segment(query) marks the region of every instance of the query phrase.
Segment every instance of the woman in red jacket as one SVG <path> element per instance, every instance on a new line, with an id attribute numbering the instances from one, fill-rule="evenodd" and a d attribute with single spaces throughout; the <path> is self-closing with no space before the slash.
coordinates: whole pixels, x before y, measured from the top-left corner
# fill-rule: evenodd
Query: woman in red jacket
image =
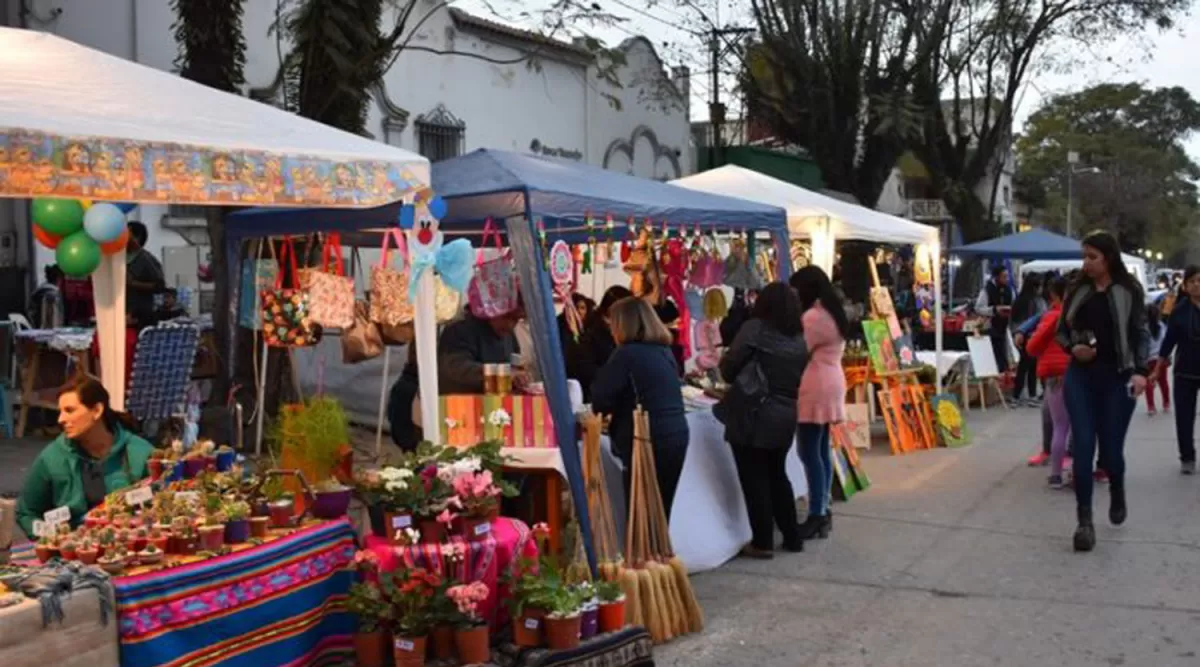
<path id="1" fill-rule="evenodd" d="M 1060 277 L 1052 280 L 1049 288 L 1050 308 L 1042 317 L 1037 328 L 1026 344 L 1027 353 L 1037 358 L 1036 375 L 1044 382 L 1046 402 L 1049 408 L 1053 425 L 1051 444 L 1051 474 L 1048 481 L 1052 488 L 1064 488 L 1063 471 L 1070 430 L 1070 421 L 1065 402 L 1063 379 L 1070 362 L 1070 355 L 1055 339 L 1067 284 L 1066 279 Z"/>

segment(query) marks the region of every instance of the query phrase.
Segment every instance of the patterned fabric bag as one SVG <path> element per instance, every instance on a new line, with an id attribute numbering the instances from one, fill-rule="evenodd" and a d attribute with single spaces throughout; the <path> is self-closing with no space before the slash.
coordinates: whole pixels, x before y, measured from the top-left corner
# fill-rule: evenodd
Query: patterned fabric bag
<path id="1" fill-rule="evenodd" d="M 275 260 L 262 258 L 262 249 L 269 242 L 261 240 L 257 259 L 243 260 L 241 268 L 241 287 L 239 297 L 238 322 L 239 326 L 256 331 L 261 330 L 262 320 L 261 292 L 272 288 L 275 284 L 278 272 L 278 268 Z"/>
<path id="2" fill-rule="evenodd" d="M 347 329 L 355 323 L 355 291 L 353 279 L 345 276 L 345 271 L 339 233 L 330 233 L 326 237 L 322 253 L 321 270 L 313 271 L 309 274 L 309 309 L 313 322 L 324 327 Z M 330 262 L 331 255 L 333 260 L 331 271 Z"/>
<path id="3" fill-rule="evenodd" d="M 403 233 L 396 227 L 384 233 L 380 263 L 372 268 L 370 282 L 370 318 L 385 327 L 391 327 L 412 322 L 414 315 L 414 307 L 408 300 L 407 247 Z M 390 267 L 388 254 L 389 244 L 393 237 L 404 261 L 402 270 L 397 270 Z"/>
<path id="4" fill-rule="evenodd" d="M 481 249 L 478 255 L 476 273 L 468 288 L 468 299 L 471 313 L 478 318 L 489 319 L 508 314 L 516 310 L 518 303 L 518 291 L 510 252 L 503 248 L 499 232 L 489 217 L 485 224 L 481 241 Z M 482 247 L 486 245 L 489 233 L 494 237 L 496 247 L 500 252 L 499 256 L 483 262 Z"/>
<path id="5" fill-rule="evenodd" d="M 261 293 L 263 328 L 264 339 L 267 345 L 273 347 L 299 347 L 315 345 L 319 341 L 320 333 L 314 327 L 309 313 L 308 294 L 297 287 L 283 288 L 283 273 L 279 272 L 277 276 L 274 289 L 264 290 Z M 285 257 L 289 260 L 293 285 L 298 277 L 294 245 L 289 237 L 285 239 L 279 258 L 281 265 Z"/>

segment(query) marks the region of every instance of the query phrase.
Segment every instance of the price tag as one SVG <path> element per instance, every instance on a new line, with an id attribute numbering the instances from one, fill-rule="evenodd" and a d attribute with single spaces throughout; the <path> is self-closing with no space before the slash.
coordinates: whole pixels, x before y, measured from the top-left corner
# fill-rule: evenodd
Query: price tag
<path id="1" fill-rule="evenodd" d="M 143 486 L 128 491 L 125 495 L 126 503 L 132 506 L 139 506 L 151 502 L 153 498 L 153 492 L 149 486 Z"/>
<path id="2" fill-rule="evenodd" d="M 398 530 L 410 527 L 412 524 L 412 519 L 411 515 L 403 514 L 405 515 L 396 515 L 392 517 L 392 528 Z"/>
<path id="3" fill-rule="evenodd" d="M 198 505 L 200 501 L 200 496 L 198 492 L 192 491 L 183 491 L 179 492 L 176 492 L 174 497 L 177 502 L 183 504 Z"/>
<path id="4" fill-rule="evenodd" d="M 44 521 L 38 520 L 34 520 L 32 523 L 32 529 L 35 537 L 45 537 L 52 536 L 53 532 L 52 526 Z"/>
<path id="5" fill-rule="evenodd" d="M 529 618 L 525 620 L 524 625 L 526 629 L 531 630 L 536 630 L 539 626 L 539 620 L 535 618 Z"/>
<path id="6" fill-rule="evenodd" d="M 52 525 L 69 522 L 71 517 L 71 513 L 69 508 L 65 506 L 61 506 L 44 513 L 43 517 L 45 522 Z"/>
<path id="7" fill-rule="evenodd" d="M 408 652 L 411 652 L 415 649 L 414 644 L 412 641 L 405 639 L 399 638 L 395 640 L 394 646 L 396 650 Z"/>
<path id="8" fill-rule="evenodd" d="M 490 523 L 483 523 L 475 526 L 474 531 L 474 536 L 482 536 L 488 534 L 490 531 Z"/>

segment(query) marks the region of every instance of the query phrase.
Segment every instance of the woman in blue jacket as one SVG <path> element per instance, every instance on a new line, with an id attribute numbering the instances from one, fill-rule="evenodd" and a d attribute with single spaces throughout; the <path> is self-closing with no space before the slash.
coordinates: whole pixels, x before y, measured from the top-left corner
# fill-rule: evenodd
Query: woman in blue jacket
<path id="1" fill-rule="evenodd" d="M 612 415 L 609 429 L 613 452 L 624 464 L 625 497 L 629 497 L 633 439 L 633 411 L 639 405 L 648 413 L 656 472 L 663 503 L 669 518 L 688 447 L 689 431 L 683 404 L 679 369 L 671 348 L 673 336 L 645 300 L 630 296 L 614 304 L 609 312 L 612 333 L 617 348 L 608 361 L 597 373 L 591 389 L 592 408 L 596 413 Z"/>
<path id="2" fill-rule="evenodd" d="M 1166 326 L 1166 332 L 1158 354 L 1159 360 L 1167 360 L 1175 351 L 1174 372 L 1174 389 L 1176 434 L 1182 474 L 1193 475 L 1196 469 L 1196 452 L 1194 442 L 1194 427 L 1197 405 L 1197 395 L 1200 391 L 1200 266 L 1190 265 L 1184 270 L 1183 294 L 1187 296 L 1176 301 Z"/>

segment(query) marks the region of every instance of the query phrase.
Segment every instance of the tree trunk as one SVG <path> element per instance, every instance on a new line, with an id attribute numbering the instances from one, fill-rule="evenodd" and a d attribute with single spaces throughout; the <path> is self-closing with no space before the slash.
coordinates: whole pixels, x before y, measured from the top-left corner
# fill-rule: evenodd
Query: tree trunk
<path id="1" fill-rule="evenodd" d="M 229 259 L 225 256 L 224 208 L 217 206 L 206 207 L 206 224 L 209 236 L 212 257 L 210 269 L 214 281 L 215 293 L 213 316 L 213 323 L 219 363 L 219 369 L 213 384 L 212 396 L 218 405 L 224 405 L 231 385 L 228 363 L 231 346 L 229 334 L 231 322 L 229 308 L 231 293 L 228 277 Z"/>

